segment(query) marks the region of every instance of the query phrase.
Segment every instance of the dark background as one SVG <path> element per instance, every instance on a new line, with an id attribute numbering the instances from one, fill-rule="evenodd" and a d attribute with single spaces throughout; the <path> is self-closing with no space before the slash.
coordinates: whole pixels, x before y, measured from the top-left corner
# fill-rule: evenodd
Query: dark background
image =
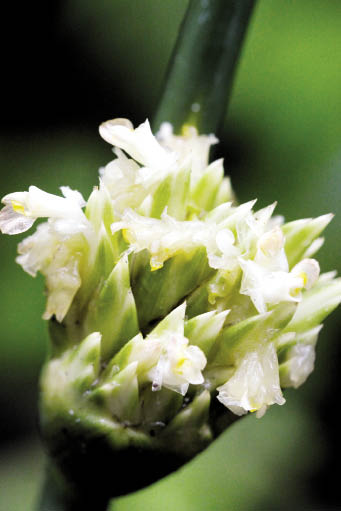
<path id="1" fill-rule="evenodd" d="M 5 7 L 2 24 L 0 162 L 2 196 L 11 191 L 24 190 L 32 183 L 54 194 L 64 184 L 80 189 L 86 198 L 97 179 L 97 169 L 111 158 L 110 147 L 98 137 L 97 127 L 101 121 L 115 117 L 129 117 L 136 125 L 155 111 L 164 73 L 187 2 L 179 0 L 65 0 L 48 2 L 18 3 Z M 260 1 L 251 24 L 217 154 L 225 157 L 225 165 L 241 202 L 258 197 L 260 208 L 278 199 L 277 211 L 289 220 L 332 212 L 337 214 L 326 234 L 326 244 L 319 256 L 323 270 L 340 269 L 341 112 L 341 4 L 338 0 Z M 274 406 L 261 421 L 250 416 L 230 429 L 207 451 L 179 473 L 136 495 L 120 499 L 115 509 L 122 511 L 138 507 L 144 510 L 214 511 L 233 510 L 341 509 L 338 466 L 341 453 L 338 418 L 340 389 L 339 315 L 337 311 L 323 329 L 318 344 L 316 370 L 301 390 L 286 392 L 287 404 L 282 407 Z M 0 510 L 29 511 L 33 506 L 42 476 L 44 459 L 38 439 L 37 418 L 37 391 L 39 370 L 45 355 L 47 340 L 46 326 L 41 319 L 44 303 L 42 279 L 33 280 L 13 262 L 19 237 L 0 237 L 1 323 L 0 360 Z"/>

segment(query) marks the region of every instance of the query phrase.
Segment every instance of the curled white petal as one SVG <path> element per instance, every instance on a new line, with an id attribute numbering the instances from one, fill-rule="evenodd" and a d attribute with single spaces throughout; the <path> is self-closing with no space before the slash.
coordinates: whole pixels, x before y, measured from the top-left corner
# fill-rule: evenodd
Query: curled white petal
<path id="1" fill-rule="evenodd" d="M 175 156 L 173 152 L 168 151 L 161 146 L 152 133 L 150 127 L 148 120 L 147 120 L 134 130 L 131 124 L 127 124 L 127 120 L 117 119 L 104 122 L 100 125 L 99 130 L 101 137 L 112 145 L 122 149 L 134 159 L 146 167 L 153 169 L 163 169 L 172 166 L 175 162 Z"/>

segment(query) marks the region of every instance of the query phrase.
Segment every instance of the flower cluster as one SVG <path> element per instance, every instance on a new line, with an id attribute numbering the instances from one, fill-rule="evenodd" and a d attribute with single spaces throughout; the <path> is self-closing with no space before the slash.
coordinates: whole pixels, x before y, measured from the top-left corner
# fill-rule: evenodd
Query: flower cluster
<path id="1" fill-rule="evenodd" d="M 276 204 L 255 211 L 255 201 L 237 205 L 221 159 L 209 164 L 209 147 L 218 141 L 213 135 L 199 135 L 193 127 L 186 127 L 182 136 L 173 134 L 171 125 L 164 123 L 155 138 L 147 121 L 136 129 L 124 118 L 100 125 L 100 135 L 114 147 L 116 158 L 100 171 L 99 183 L 86 202 L 79 192 L 62 187 L 63 198 L 48 194 L 31 185 L 29 191 L 9 194 L 3 198 L 4 207 L 0 213 L 0 229 L 9 235 L 27 231 L 37 218 L 47 218 L 34 233 L 19 244 L 18 263 L 33 277 L 39 270 L 46 278 L 47 302 L 44 318 L 51 319 L 52 356 L 45 369 L 42 381 L 46 409 L 66 398 L 72 409 L 89 406 L 92 414 L 98 413 L 109 429 L 119 422 L 149 436 L 151 424 L 161 424 L 158 440 L 167 443 L 171 432 L 196 424 L 199 449 L 214 435 L 208 417 L 211 398 L 218 399 L 217 404 L 238 415 L 256 411 L 260 417 L 271 404 L 284 404 L 282 388 L 301 386 L 313 369 L 316 341 L 323 320 L 340 302 L 341 282 L 331 274 L 320 275 L 319 264 L 313 257 L 324 240 L 319 236 L 333 215 L 285 223 L 281 217 L 272 216 Z"/>

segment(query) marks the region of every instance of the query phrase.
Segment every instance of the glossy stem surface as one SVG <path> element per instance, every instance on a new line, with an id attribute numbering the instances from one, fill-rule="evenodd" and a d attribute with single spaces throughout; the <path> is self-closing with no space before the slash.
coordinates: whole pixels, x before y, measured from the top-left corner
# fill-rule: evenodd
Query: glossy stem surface
<path id="1" fill-rule="evenodd" d="M 153 131 L 157 130 L 162 122 L 167 121 L 173 123 L 174 131 L 179 133 L 185 125 L 195 125 L 200 133 L 216 132 L 224 118 L 240 52 L 253 8 L 256 0 L 191 0 L 179 33 L 167 73 L 164 90 L 157 112 L 154 118 Z"/>

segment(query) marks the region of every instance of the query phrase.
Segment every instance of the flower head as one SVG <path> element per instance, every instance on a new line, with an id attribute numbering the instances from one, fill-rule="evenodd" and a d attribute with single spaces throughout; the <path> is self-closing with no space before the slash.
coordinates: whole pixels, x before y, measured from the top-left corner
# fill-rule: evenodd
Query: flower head
<path id="1" fill-rule="evenodd" d="M 194 128 L 186 128 L 183 135 L 175 135 L 170 124 L 164 124 L 155 138 L 147 121 L 135 129 L 128 120 L 119 119 L 101 124 L 100 135 L 114 147 L 115 159 L 100 171 L 100 180 L 86 203 L 79 192 L 62 187 L 63 198 L 31 186 L 28 192 L 16 192 L 3 197 L 5 206 L 0 213 L 0 227 L 3 233 L 14 234 L 28 230 L 37 218 L 47 218 L 32 235 L 20 242 L 17 262 L 33 277 L 39 272 L 46 278 L 47 302 L 44 318 L 50 320 L 52 350 L 42 376 L 42 411 L 44 435 L 53 452 L 57 441 L 58 450 L 66 449 L 60 463 L 68 459 L 65 430 L 91 445 L 100 438 L 106 445 L 97 452 L 123 453 L 135 447 L 147 456 L 160 451 L 174 458 L 174 466 L 203 449 L 219 433 L 214 421 L 222 415 L 239 415 L 255 411 L 260 417 L 272 404 L 284 404 L 283 388 L 300 386 L 313 370 L 317 337 L 324 319 L 341 301 L 341 281 L 331 274 L 320 275 L 319 264 L 313 257 L 322 243 L 321 233 L 331 219 L 331 215 L 285 223 L 282 217 L 273 217 L 275 203 L 256 211 L 254 200 L 237 206 L 228 179 L 224 176 L 222 159 L 209 164 L 209 148 L 218 140 L 212 135 L 199 135 Z M 215 400 L 217 411 L 210 415 L 210 400 Z"/>

